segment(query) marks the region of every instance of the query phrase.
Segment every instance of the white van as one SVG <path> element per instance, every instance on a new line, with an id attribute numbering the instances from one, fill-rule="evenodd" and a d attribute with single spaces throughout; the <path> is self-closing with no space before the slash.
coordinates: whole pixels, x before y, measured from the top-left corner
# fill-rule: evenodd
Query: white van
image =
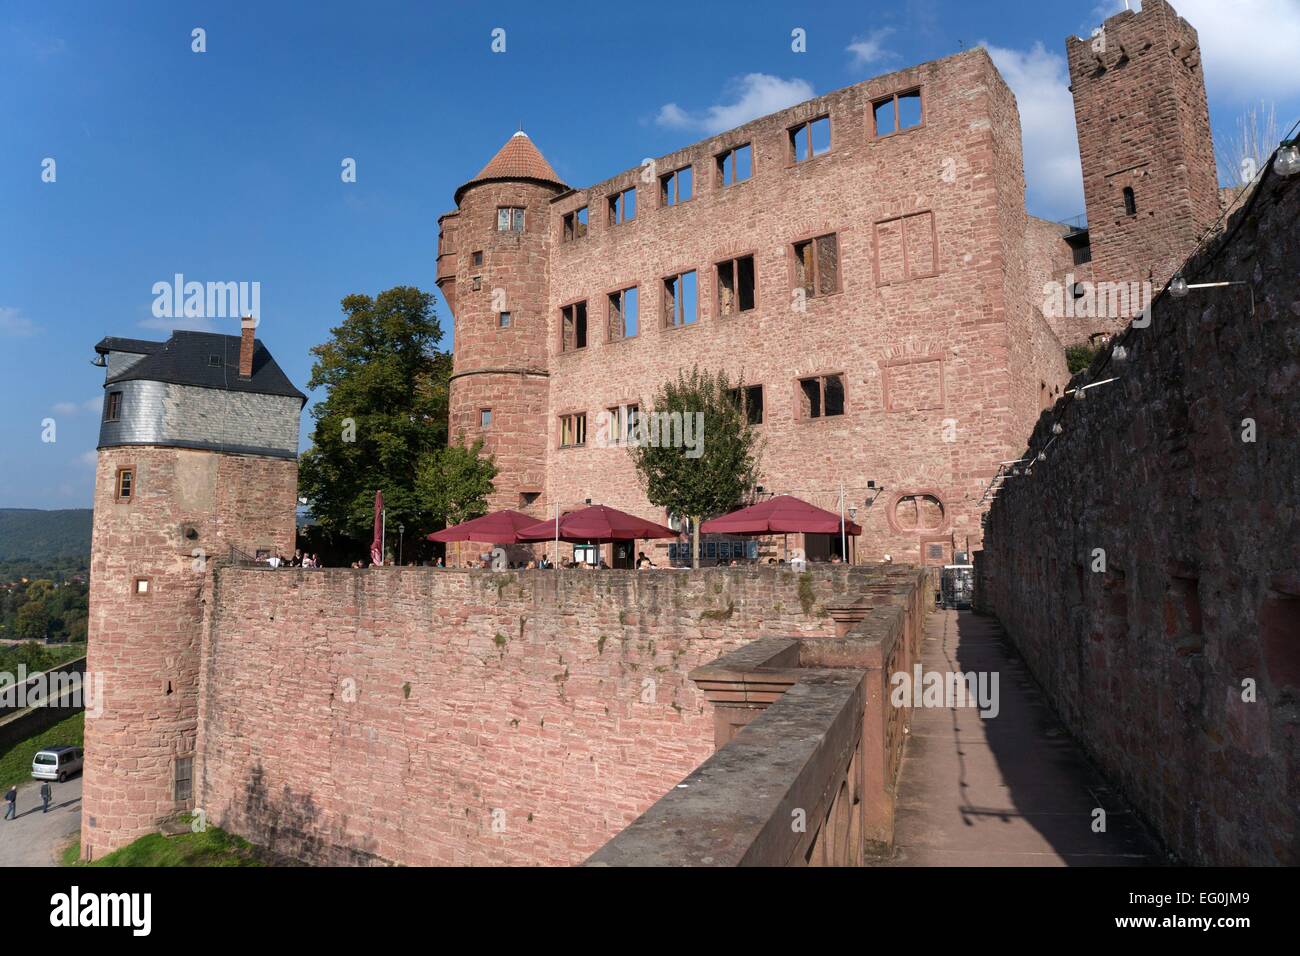
<path id="1" fill-rule="evenodd" d="M 73 774 L 81 770 L 84 760 L 82 747 L 72 746 L 57 746 L 38 751 L 34 757 L 32 767 L 32 775 L 35 779 L 64 781 Z"/>

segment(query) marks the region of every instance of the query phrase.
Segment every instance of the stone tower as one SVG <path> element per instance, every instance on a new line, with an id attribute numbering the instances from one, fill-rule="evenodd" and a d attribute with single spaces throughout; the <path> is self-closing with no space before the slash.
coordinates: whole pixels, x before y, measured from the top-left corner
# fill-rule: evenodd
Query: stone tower
<path id="1" fill-rule="evenodd" d="M 514 134 L 489 163 L 454 194 L 458 209 L 441 217 L 437 282 L 454 315 L 454 364 L 450 395 L 450 433 L 452 441 L 483 439 L 499 470 L 490 509 L 511 508 L 545 517 L 548 374 L 548 283 L 552 200 L 567 189 L 530 139 L 522 131 Z"/>
<path id="2" fill-rule="evenodd" d="M 91 860 L 157 829 L 159 820 L 192 808 L 198 785 L 195 752 L 201 630 L 212 565 L 245 555 L 291 554 L 294 548 L 299 417 L 305 398 L 290 382 L 255 335 L 253 321 L 246 319 L 240 336 L 177 331 L 165 343 L 107 337 L 96 346 L 97 363 L 107 368 L 94 500 L 87 670 L 103 679 L 102 712 L 86 719 L 82 855 Z"/>
<path id="3" fill-rule="evenodd" d="M 1219 214 L 1217 176 L 1197 31 L 1164 0 L 1144 0 L 1141 12 L 1124 11 L 1108 19 L 1092 38 L 1066 40 L 1082 168 L 1093 276 L 1096 281 L 1141 282 L 1150 279 L 1156 292 L 1165 284 Z"/>

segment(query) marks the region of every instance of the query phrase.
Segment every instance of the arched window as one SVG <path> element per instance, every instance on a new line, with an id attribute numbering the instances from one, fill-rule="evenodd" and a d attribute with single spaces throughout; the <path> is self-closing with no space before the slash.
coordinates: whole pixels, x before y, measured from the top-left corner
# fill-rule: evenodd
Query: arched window
<path id="1" fill-rule="evenodd" d="M 1125 186 L 1123 190 L 1123 198 L 1126 215 L 1135 215 L 1137 211 L 1134 190 L 1130 187 Z"/>

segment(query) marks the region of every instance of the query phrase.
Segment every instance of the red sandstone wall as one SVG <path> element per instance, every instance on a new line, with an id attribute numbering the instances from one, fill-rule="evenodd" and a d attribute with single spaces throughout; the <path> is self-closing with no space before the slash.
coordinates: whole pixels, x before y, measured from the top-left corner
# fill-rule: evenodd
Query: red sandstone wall
<path id="1" fill-rule="evenodd" d="M 682 367 L 722 368 L 766 389 L 762 485 L 835 508 L 841 479 L 866 531 L 857 552 L 864 559 L 916 560 L 927 542 L 942 543 L 945 558 L 979 539 L 979 496 L 994 467 L 1037 415 L 1037 408 L 1012 399 L 1009 314 L 1007 294 L 1023 295 L 1023 281 L 1006 250 L 1020 245 L 1024 220 L 1018 125 L 1012 97 L 983 50 L 975 50 L 870 81 L 773 115 L 657 160 L 656 174 L 693 164 L 695 198 L 672 208 L 658 205 L 657 178 L 645 185 L 640 167 L 554 202 L 551 229 L 558 236 L 562 215 L 585 204 L 590 209 L 591 233 L 577 242 L 551 244 L 548 492 L 564 505 L 589 498 L 649 517 L 664 517 L 644 499 L 627 454 L 616 448 L 559 449 L 558 416 L 585 410 L 590 424 L 605 407 L 647 400 Z M 938 253 L 933 275 L 884 284 L 875 278 L 876 223 L 918 211 L 933 214 Z M 804 314 L 792 310 L 791 241 L 831 231 L 838 235 L 843 289 L 838 294 L 811 298 Z M 753 311 L 725 319 L 716 315 L 713 264 L 728 255 L 754 253 L 758 275 L 758 305 Z M 877 97 L 920 85 L 925 105 L 925 124 L 881 139 L 869 135 L 870 103 Z M 847 412 L 841 417 L 802 422 L 795 414 L 800 376 L 845 372 Z M 699 275 L 700 321 L 686 328 L 665 328 L 660 325 L 661 278 L 692 267 Z M 640 290 L 640 331 L 637 337 L 609 343 L 602 334 L 607 292 L 636 283 Z M 787 127 L 828 111 L 832 119 L 832 149 L 797 166 L 787 162 Z M 580 352 L 559 352 L 559 308 L 582 297 L 589 301 L 592 344 Z M 902 528 L 891 514 L 898 496 L 934 493 L 944 504 L 943 522 L 929 529 Z M 714 155 L 746 140 L 755 146 L 754 178 L 723 188 L 714 183 Z M 608 196 L 635 183 L 639 187 L 637 220 L 612 227 L 604 216 Z M 864 508 L 869 478 L 886 489 L 870 510 Z M 944 441 L 944 421 L 951 419 L 957 441 Z M 1014 173 L 998 173 L 998 165 L 1014 161 Z"/>
<path id="2" fill-rule="evenodd" d="M 801 576 L 777 569 L 682 572 L 459 572 L 417 568 L 352 571 L 222 569 L 204 640 L 200 702 L 198 802 L 211 821 L 280 852 L 315 862 L 431 864 L 570 864 L 583 860 L 713 752 L 713 726 L 710 708 L 685 676 L 691 669 L 760 636 L 833 635 L 823 604 L 845 602 L 866 570 L 840 567 L 808 574 L 801 598 Z M 642 698 L 652 680 L 654 701 Z"/>
<path id="3" fill-rule="evenodd" d="M 1189 281 L 1238 280 L 1253 285 L 1255 313 L 1245 292 L 1231 289 L 1158 300 L 1149 329 L 1130 329 L 1121 339 L 1128 361 L 1094 361 L 1092 378 L 1119 376 L 1119 381 L 1090 390 L 1087 400 L 1063 399 L 1031 436 L 1031 451 L 1047 445 L 1053 419 L 1064 429 L 1031 477 L 1008 482 L 991 509 L 980 565 L 980 603 L 997 614 L 1063 719 L 1103 769 L 1183 860 L 1201 865 L 1296 864 L 1300 859 L 1300 741 L 1294 718 L 1300 678 L 1300 445 L 1294 423 L 1300 416 L 1300 280 L 1300 181 L 1272 178 L 1261 187 L 1251 210 L 1233 219 L 1227 244 L 1203 254 L 1188 270 Z M 1245 681 L 1254 684 L 1255 700 L 1244 700 Z M 1246 419 L 1253 421 L 1254 441 L 1245 441 Z"/>
<path id="4" fill-rule="evenodd" d="M 89 607 L 88 672 L 104 676 L 103 714 L 86 719 L 82 846 L 85 857 L 97 857 L 157 829 L 157 821 L 188 805 L 173 800 L 174 760 L 194 752 L 204 564 L 191 553 L 200 548 L 209 561 L 227 560 L 232 545 L 252 555 L 259 547 L 292 553 L 297 472 L 295 461 L 156 447 L 101 449 L 96 476 Z M 129 504 L 114 499 L 117 468 L 136 468 L 135 493 Z M 136 578 L 149 578 L 148 595 L 132 593 Z M 192 525 L 197 537 L 185 538 L 184 525 Z"/>

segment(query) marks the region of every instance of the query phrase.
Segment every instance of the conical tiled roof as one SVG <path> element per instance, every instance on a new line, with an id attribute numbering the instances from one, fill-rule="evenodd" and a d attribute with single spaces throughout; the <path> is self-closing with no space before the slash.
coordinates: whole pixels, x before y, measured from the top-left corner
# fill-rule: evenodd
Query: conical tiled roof
<path id="1" fill-rule="evenodd" d="M 521 130 L 513 135 L 479 173 L 456 191 L 455 199 L 458 204 L 462 195 L 471 186 L 482 182 L 508 180 L 531 180 L 555 185 L 562 188 L 567 188 L 528 136 Z"/>

